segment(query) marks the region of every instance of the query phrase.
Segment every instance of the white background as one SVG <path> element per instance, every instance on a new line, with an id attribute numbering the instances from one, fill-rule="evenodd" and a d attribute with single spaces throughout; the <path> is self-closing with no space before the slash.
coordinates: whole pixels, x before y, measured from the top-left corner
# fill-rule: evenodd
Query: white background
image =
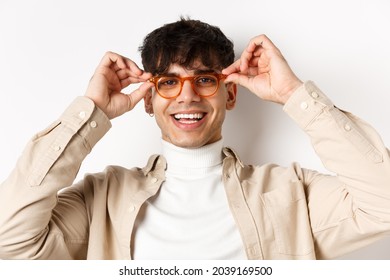
<path id="1" fill-rule="evenodd" d="M 390 94 L 390 2 L 386 0 L 327 0 L 321 1 L 299 0 L 267 0 L 214 1 L 208 0 L 178 1 L 72 0 L 56 1 L 0 0 L 0 155 L 0 181 L 4 180 L 15 164 L 27 141 L 37 132 L 56 119 L 76 96 L 83 95 L 93 71 L 105 52 L 109 50 L 118 52 L 141 64 L 138 48 L 146 34 L 165 23 L 178 20 L 181 15 L 202 20 L 220 27 L 235 43 L 236 55 L 240 54 L 250 38 L 262 33 L 267 34 L 281 50 L 297 75 L 303 80 L 313 80 L 339 107 L 352 112 L 370 123 L 380 132 L 386 145 L 390 146 L 389 112 Z M 296 160 L 304 167 L 326 172 L 312 150 L 308 138 L 282 111 L 282 107 L 259 100 L 248 92 L 240 88 L 236 109 L 228 113 L 224 128 L 224 143 L 236 149 L 246 163 L 257 164 L 273 162 L 284 166 Z M 133 111 L 113 121 L 113 127 L 83 163 L 77 181 L 84 173 L 101 171 L 106 165 L 113 164 L 129 167 L 144 165 L 149 155 L 160 151 L 160 133 L 154 119 L 145 114 L 142 101 Z M 390 259 L 390 238 L 344 257 L 351 259 Z"/>

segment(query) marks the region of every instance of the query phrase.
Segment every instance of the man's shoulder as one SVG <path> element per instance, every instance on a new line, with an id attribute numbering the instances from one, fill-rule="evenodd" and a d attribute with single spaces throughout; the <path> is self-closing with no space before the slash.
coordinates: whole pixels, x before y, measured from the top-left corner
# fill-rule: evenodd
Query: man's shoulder
<path id="1" fill-rule="evenodd" d="M 271 182 L 278 183 L 300 180 L 302 176 L 303 171 L 299 164 L 293 161 L 289 166 L 283 166 L 275 163 L 257 164 L 248 164 L 243 162 L 238 155 L 236 151 L 229 147 L 225 147 L 224 150 L 225 158 L 228 159 L 230 158 L 235 164 L 235 168 L 238 175 L 241 181 L 247 180 L 271 183 Z"/>
<path id="2" fill-rule="evenodd" d="M 302 170 L 298 163 L 293 162 L 288 166 L 283 166 L 273 163 L 269 163 L 258 165 L 247 164 L 243 164 L 239 171 L 242 177 L 248 177 L 261 178 L 261 180 L 285 181 L 294 180 L 298 180 L 301 178 Z"/>
<path id="3" fill-rule="evenodd" d="M 137 166 L 129 168 L 123 166 L 117 165 L 108 165 L 103 171 L 95 173 L 89 173 L 85 175 L 84 179 L 88 184 L 92 184 L 94 186 L 108 186 L 113 184 L 117 187 L 128 185 L 133 185 L 137 182 L 142 182 L 151 178 L 163 179 L 166 166 L 166 162 L 165 158 L 160 155 L 153 155 L 149 157 L 146 165 L 143 167 L 137 167 Z"/>

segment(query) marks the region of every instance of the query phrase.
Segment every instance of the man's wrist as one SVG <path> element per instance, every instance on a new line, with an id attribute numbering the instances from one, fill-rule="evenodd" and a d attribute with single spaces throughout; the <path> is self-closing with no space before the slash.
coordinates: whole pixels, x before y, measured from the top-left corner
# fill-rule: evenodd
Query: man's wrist
<path id="1" fill-rule="evenodd" d="M 286 89 L 286 93 L 280 96 L 280 103 L 283 105 L 285 105 L 293 94 L 297 91 L 297 89 L 304 85 L 304 84 L 302 81 L 298 80 L 295 82 Z"/>

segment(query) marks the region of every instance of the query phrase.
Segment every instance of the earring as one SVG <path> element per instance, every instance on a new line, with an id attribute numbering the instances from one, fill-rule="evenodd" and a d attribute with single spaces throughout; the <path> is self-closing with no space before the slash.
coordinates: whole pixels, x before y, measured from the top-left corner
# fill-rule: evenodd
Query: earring
<path id="1" fill-rule="evenodd" d="M 153 113 L 149 113 L 150 118 L 151 117 L 154 117 L 154 114 Z"/>

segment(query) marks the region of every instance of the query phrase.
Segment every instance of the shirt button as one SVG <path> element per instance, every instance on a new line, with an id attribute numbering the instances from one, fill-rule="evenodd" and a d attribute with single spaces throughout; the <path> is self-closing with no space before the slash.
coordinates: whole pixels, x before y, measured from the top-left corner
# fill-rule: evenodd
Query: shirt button
<path id="1" fill-rule="evenodd" d="M 253 246 L 248 249 L 250 254 L 253 256 L 257 255 L 257 250 L 255 246 Z"/>
<path id="2" fill-rule="evenodd" d="M 79 114 L 80 119 L 84 119 L 86 115 L 85 111 L 81 111 Z"/>
<path id="3" fill-rule="evenodd" d="M 96 121 L 92 121 L 91 120 L 90 125 L 92 128 L 96 128 L 97 126 L 97 125 Z"/>
<path id="4" fill-rule="evenodd" d="M 308 104 L 306 102 L 302 102 L 300 106 L 302 110 L 306 110 L 308 108 Z"/>
<path id="5" fill-rule="evenodd" d="M 159 180 L 156 178 L 152 178 L 151 181 L 153 183 L 155 183 Z"/>
<path id="6" fill-rule="evenodd" d="M 61 150 L 61 147 L 57 145 L 53 147 L 53 150 L 57 151 Z"/>
<path id="7" fill-rule="evenodd" d="M 312 97 L 314 98 L 318 98 L 319 96 L 317 92 L 313 91 L 311 94 Z"/>
<path id="8" fill-rule="evenodd" d="M 134 212 L 136 208 L 135 207 L 134 205 L 130 205 L 129 209 L 128 207 L 129 212 Z"/>
<path id="9" fill-rule="evenodd" d="M 352 129 L 350 125 L 349 124 L 345 124 L 344 128 L 346 131 L 350 131 Z"/>

